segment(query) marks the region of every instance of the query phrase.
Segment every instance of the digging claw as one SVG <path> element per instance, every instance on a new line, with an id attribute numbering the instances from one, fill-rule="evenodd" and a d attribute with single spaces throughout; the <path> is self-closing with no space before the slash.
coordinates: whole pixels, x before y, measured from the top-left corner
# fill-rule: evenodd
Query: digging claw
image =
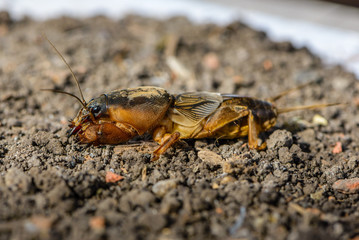
<path id="1" fill-rule="evenodd" d="M 79 126 L 77 126 L 73 127 L 69 133 L 68 132 L 68 137 L 70 137 L 78 132 L 81 128 L 80 124 Z"/>
<path id="2" fill-rule="evenodd" d="M 160 155 L 153 153 L 151 158 L 151 162 L 157 161 L 160 157 Z"/>

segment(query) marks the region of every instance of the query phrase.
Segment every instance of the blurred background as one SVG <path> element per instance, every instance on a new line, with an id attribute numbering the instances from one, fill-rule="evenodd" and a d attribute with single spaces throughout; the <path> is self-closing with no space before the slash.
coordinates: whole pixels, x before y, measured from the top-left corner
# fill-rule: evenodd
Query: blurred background
<path id="1" fill-rule="evenodd" d="M 105 0 L 101 1 L 89 0 L 79 0 L 75 1 L 67 0 L 57 1 L 35 0 L 0 0 L 0 10 L 6 10 L 11 14 L 12 18 L 19 19 L 26 17 L 30 17 L 39 21 L 64 15 L 83 18 L 98 15 L 105 15 L 117 19 L 129 14 L 138 14 L 162 19 L 180 15 L 185 16 L 195 23 L 205 23 L 212 22 L 220 25 L 224 25 L 236 20 L 240 20 L 252 28 L 266 32 L 273 41 L 290 41 L 296 47 L 306 47 L 312 52 L 317 55 L 327 64 L 339 64 L 359 77 L 359 7 L 359 1 L 347 0 L 316 1 L 312 0 L 291 1 L 277 0 L 234 0 L 176 0 L 172 1 L 160 0 L 129 0 L 115 1 Z"/>

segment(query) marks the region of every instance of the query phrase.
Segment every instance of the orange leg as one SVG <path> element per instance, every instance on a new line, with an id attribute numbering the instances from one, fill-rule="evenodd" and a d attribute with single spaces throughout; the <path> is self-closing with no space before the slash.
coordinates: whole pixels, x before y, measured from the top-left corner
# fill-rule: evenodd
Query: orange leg
<path id="1" fill-rule="evenodd" d="M 160 155 L 164 153 L 166 150 L 180 139 L 180 133 L 176 132 L 174 132 L 174 133 L 170 135 L 166 138 L 164 140 L 161 144 L 153 153 L 153 155 L 151 161 L 155 161 L 159 159 Z"/>
<path id="2" fill-rule="evenodd" d="M 258 146 L 258 137 L 260 130 L 258 124 L 255 122 L 254 117 L 251 111 L 249 111 L 248 122 L 248 144 L 249 148 L 254 149 L 262 150 L 266 148 L 266 144 L 265 142 Z"/>

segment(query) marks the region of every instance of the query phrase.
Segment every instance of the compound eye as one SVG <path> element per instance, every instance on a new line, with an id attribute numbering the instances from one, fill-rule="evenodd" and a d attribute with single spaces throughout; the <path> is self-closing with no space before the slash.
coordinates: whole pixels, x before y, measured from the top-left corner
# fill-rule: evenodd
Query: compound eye
<path id="1" fill-rule="evenodd" d="M 101 111 L 101 107 L 100 106 L 96 106 L 91 109 L 92 113 L 96 115 Z"/>

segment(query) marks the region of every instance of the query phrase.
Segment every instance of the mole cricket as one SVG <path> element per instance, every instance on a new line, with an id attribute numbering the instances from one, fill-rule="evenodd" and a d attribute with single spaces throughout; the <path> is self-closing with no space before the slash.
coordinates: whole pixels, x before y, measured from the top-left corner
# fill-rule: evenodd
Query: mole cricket
<path id="1" fill-rule="evenodd" d="M 276 124 L 278 114 L 297 110 L 314 109 L 337 105 L 341 103 L 318 104 L 307 106 L 300 106 L 288 108 L 277 108 L 274 102 L 288 93 L 302 88 L 311 83 L 307 83 L 286 91 L 268 100 L 261 100 L 256 98 L 237 95 L 206 92 L 190 92 L 178 94 L 170 94 L 164 88 L 149 86 L 115 90 L 101 95 L 86 103 L 78 81 L 72 69 L 51 41 L 45 37 L 69 69 L 78 87 L 81 98 L 73 94 L 59 90 L 51 89 L 41 89 L 43 90 L 66 94 L 76 98 L 82 106 L 75 118 L 69 122 L 69 137 L 75 135 L 80 143 L 98 145 L 123 143 L 138 135 L 142 135 L 147 132 L 151 133 L 153 138 L 160 146 L 152 153 L 152 161 L 158 160 L 165 151 L 180 139 L 199 139 L 203 138 L 232 139 L 248 136 L 248 146 L 252 149 L 264 149 L 266 146 L 265 142 L 259 145 L 258 134 L 268 130 Z"/>

